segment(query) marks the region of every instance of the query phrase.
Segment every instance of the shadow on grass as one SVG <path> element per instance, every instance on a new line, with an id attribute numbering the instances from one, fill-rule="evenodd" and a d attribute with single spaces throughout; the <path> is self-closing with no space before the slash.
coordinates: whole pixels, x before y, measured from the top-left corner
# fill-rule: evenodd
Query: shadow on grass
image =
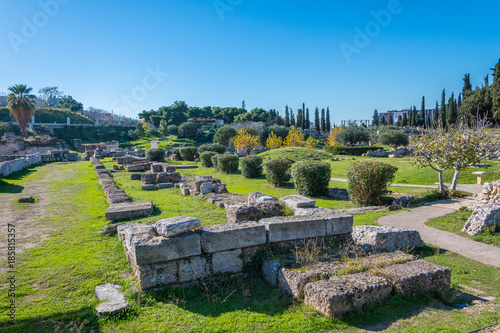
<path id="1" fill-rule="evenodd" d="M 24 188 L 23 186 L 15 185 L 7 183 L 3 183 L 0 179 L 0 193 L 4 193 L 15 194 L 22 193 L 22 192 Z"/>
<path id="2" fill-rule="evenodd" d="M 32 168 L 27 168 L 13 174 L 9 176 L 4 178 L 6 180 L 21 180 L 30 175 L 37 172 L 37 169 L 34 167 L 30 167 Z"/>
<path id="3" fill-rule="evenodd" d="M 81 332 L 101 332 L 99 325 L 99 321 L 94 309 L 90 307 L 85 307 L 75 311 L 57 313 L 50 316 L 42 316 L 32 317 L 27 319 L 17 320 L 12 324 L 9 322 L 0 322 L 0 330 L 2 333 L 35 332 L 74 333 Z"/>

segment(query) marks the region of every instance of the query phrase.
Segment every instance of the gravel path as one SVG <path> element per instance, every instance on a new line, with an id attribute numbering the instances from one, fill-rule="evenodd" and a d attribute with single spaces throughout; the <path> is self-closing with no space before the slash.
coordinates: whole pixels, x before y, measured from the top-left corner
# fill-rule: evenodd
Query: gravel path
<path id="1" fill-rule="evenodd" d="M 425 224 L 428 220 L 450 214 L 457 211 L 463 206 L 469 206 L 473 201 L 469 199 L 463 200 L 451 200 L 438 202 L 399 213 L 382 217 L 376 221 L 383 226 L 399 227 L 416 230 L 418 231 L 425 242 L 459 254 L 463 256 L 491 266 L 500 267 L 500 247 L 474 241 L 464 237 L 459 236 L 455 234 L 430 227 Z"/>

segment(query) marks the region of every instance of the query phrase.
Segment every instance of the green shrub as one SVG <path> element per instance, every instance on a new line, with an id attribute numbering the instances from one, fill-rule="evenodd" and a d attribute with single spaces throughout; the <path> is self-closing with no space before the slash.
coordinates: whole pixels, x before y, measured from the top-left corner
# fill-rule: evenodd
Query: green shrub
<path id="1" fill-rule="evenodd" d="M 334 155 L 347 155 L 360 156 L 367 153 L 369 151 L 374 149 L 373 147 L 367 146 L 357 147 L 335 146 L 325 146 L 324 148 L 326 152 L 327 152 Z"/>
<path id="2" fill-rule="evenodd" d="M 212 165 L 217 171 L 218 169 L 218 160 L 219 156 L 222 156 L 222 154 L 216 154 L 211 157 Z"/>
<path id="3" fill-rule="evenodd" d="M 161 162 L 163 162 L 165 158 L 165 150 L 161 148 L 153 148 L 148 150 L 147 149 L 145 156 L 148 161 Z"/>
<path id="4" fill-rule="evenodd" d="M 169 125 L 166 129 L 168 134 L 170 135 L 174 135 L 174 136 L 178 135 L 179 131 L 178 133 L 178 126 L 174 125 Z"/>
<path id="5" fill-rule="evenodd" d="M 396 148 L 402 146 L 408 146 L 409 142 L 409 139 L 407 134 L 400 130 L 390 130 L 379 135 L 377 140 L 379 144 L 385 145 L 392 146 L 390 147 Z"/>
<path id="6" fill-rule="evenodd" d="M 217 154 L 216 152 L 210 151 L 205 151 L 200 154 L 200 158 L 201 164 L 205 167 L 213 167 L 212 158 L 212 156 L 216 156 Z"/>
<path id="7" fill-rule="evenodd" d="M 192 139 L 196 138 L 198 131 L 196 124 L 190 122 L 186 122 L 186 123 L 181 124 L 178 129 L 178 136 L 181 138 L 188 138 Z"/>
<path id="8" fill-rule="evenodd" d="M 348 181 L 348 191 L 352 200 L 355 204 L 363 206 L 378 205 L 382 204 L 382 199 L 387 189 L 387 183 L 393 180 L 398 168 L 390 165 L 378 162 L 372 162 L 368 161 L 355 164 L 347 171 Z"/>
<path id="9" fill-rule="evenodd" d="M 224 154 L 222 155 L 217 155 L 217 168 L 219 172 L 228 174 L 233 173 L 238 170 L 239 164 L 239 159 L 237 156 L 228 154 Z"/>
<path id="10" fill-rule="evenodd" d="M 291 180 L 291 175 L 289 171 L 292 164 L 289 160 L 281 158 L 277 158 L 266 162 L 264 165 L 266 171 L 266 175 L 267 181 L 277 187 L 281 187 Z"/>
<path id="11" fill-rule="evenodd" d="M 214 138 L 214 143 L 218 143 L 223 145 L 226 146 L 228 145 L 231 139 L 237 135 L 237 131 L 233 128 L 228 126 L 223 126 L 216 131 Z"/>
<path id="12" fill-rule="evenodd" d="M 219 154 L 224 154 L 225 150 L 225 146 L 217 143 L 211 143 L 202 145 L 198 148 L 198 151 L 201 155 L 201 153 L 209 151 L 211 152 L 215 152 Z"/>
<path id="13" fill-rule="evenodd" d="M 251 155 L 241 159 L 240 164 L 241 168 L 242 176 L 246 178 L 257 178 L 262 175 L 263 167 L 262 169 L 263 158 L 259 156 Z"/>
<path id="14" fill-rule="evenodd" d="M 197 153 L 197 148 L 195 147 L 189 146 L 191 147 L 184 147 L 179 149 L 180 155 L 182 159 L 182 160 L 189 161 L 194 161 L 196 157 Z"/>
<path id="15" fill-rule="evenodd" d="M 299 194 L 307 196 L 316 196 L 327 195 L 328 191 L 328 188 L 331 176 L 331 167 L 329 163 L 318 161 L 309 160 L 295 165 L 292 169 L 292 176 L 294 180 L 296 190 Z"/>

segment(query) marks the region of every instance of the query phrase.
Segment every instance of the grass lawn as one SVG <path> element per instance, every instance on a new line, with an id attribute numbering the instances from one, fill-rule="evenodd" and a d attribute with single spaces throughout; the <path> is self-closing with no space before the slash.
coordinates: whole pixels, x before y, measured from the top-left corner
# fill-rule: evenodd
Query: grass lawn
<path id="1" fill-rule="evenodd" d="M 469 238 L 475 241 L 491 244 L 498 246 L 500 246 L 500 231 L 497 227 L 496 233 L 495 231 L 487 231 L 481 234 L 477 235 L 471 236 L 461 231 L 469 217 L 470 217 L 473 211 L 461 211 L 439 218 L 433 219 L 427 222 L 426 225 L 442 230 L 450 232 L 456 234 L 460 236 Z"/>
<path id="2" fill-rule="evenodd" d="M 8 325 L 5 310 L 0 316 L 0 332 L 257 332 L 336 332 L 383 329 L 393 332 L 465 332 L 500 322 L 500 305 L 489 304 L 472 307 L 473 313 L 451 306 L 465 301 L 448 296 L 446 303 L 426 295 L 393 298 L 376 305 L 374 309 L 353 313 L 341 319 L 328 319 L 300 303 L 294 302 L 263 282 L 258 275 L 250 274 L 247 278 L 233 277 L 220 278 L 217 288 L 204 289 L 203 284 L 186 290 L 167 290 L 155 293 L 138 293 L 121 245 L 117 237 L 104 237 L 97 232 L 106 224 L 104 213 L 108 205 L 93 168 L 89 162 L 61 163 L 45 165 L 24 173 L 22 177 L 7 178 L 0 186 L 0 201 L 17 193 L 21 187 L 36 183 L 41 179 L 50 179 L 50 194 L 56 203 L 36 222 L 53 227 L 43 243 L 17 254 L 16 292 L 17 318 L 15 325 Z M 426 247 L 417 253 L 425 259 L 449 267 L 453 270 L 452 281 L 453 287 L 459 289 L 472 288 L 485 296 L 500 297 L 500 269 L 489 267 L 447 251 Z M 114 173 L 117 183 L 136 199 L 152 200 L 160 206 L 154 216 L 146 220 L 156 220 L 163 216 L 190 215 L 201 217 L 205 224 L 218 223 L 226 213 L 192 197 L 181 197 L 177 188 L 148 193 L 138 190 L 140 183 L 129 181 L 127 173 Z M 93 288 L 100 283 L 115 283 L 121 285 L 131 306 L 124 315 L 99 318 L 94 313 L 98 303 Z M 0 273 L 0 305 L 5 309 L 9 301 L 7 279 L 8 273 Z M 225 180 L 233 192 L 239 192 L 238 175 L 229 175 Z M 357 223 L 374 223 L 378 213 L 357 218 Z M 258 187 L 249 189 L 267 192 L 263 179 L 248 184 Z M 248 289 L 252 295 L 246 298 L 242 292 Z M 202 174 L 206 170 L 185 170 Z M 321 198 L 333 206 L 338 204 Z M 17 232 L 23 232 L 21 223 Z M 58 177 L 52 176 L 56 170 Z"/>

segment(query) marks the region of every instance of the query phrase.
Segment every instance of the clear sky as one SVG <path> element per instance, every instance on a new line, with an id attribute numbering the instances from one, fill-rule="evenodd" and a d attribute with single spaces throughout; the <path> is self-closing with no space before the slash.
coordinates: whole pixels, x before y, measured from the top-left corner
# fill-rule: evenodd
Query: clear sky
<path id="1" fill-rule="evenodd" d="M 304 101 L 310 109 L 330 107 L 333 122 L 352 119 L 370 119 L 375 108 L 381 112 L 408 107 L 415 104 L 420 109 L 421 98 L 425 94 L 428 107 L 433 108 L 444 87 L 448 93 L 461 91 L 463 74 L 470 73 L 473 86 L 480 85 L 500 58 L 500 30 L 496 18 L 500 10 L 499 1 L 466 1 L 388 0 L 377 1 L 191 0 L 138 1 L 122 0 L 45 0 L 39 1 L 3 1 L 0 25 L 0 92 L 6 92 L 10 85 L 21 83 L 37 89 L 47 86 L 56 86 L 88 107 L 92 106 L 134 117 L 142 110 L 156 109 L 179 100 L 193 106 L 240 106 L 244 99 L 248 110 L 258 107 L 283 111 L 286 104 L 297 110 Z"/>

